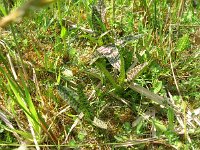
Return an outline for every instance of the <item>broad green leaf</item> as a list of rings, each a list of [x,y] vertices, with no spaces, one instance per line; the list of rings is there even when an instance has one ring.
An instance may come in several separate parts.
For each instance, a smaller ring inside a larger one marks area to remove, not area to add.
[[[167,130],[167,129],[165,125],[161,122],[154,119],[153,118],[152,122],[156,128],[158,130],[162,132],[168,131]]]
[[[179,37],[179,39],[176,46],[176,51],[179,52],[186,50],[190,45],[190,39],[188,34],[183,35],[180,39]]]
[[[157,93],[161,90],[162,86],[162,81],[160,81],[156,80],[154,84],[153,82],[154,91],[153,89],[154,93]]]
[[[137,124],[136,133],[139,134],[141,133],[141,130],[144,124],[143,125],[143,121],[140,121],[138,125]]]
[[[65,27],[62,27],[61,30],[61,35],[60,35],[63,40],[66,36],[67,34],[67,31]]]
[[[0,13],[1,11],[3,15],[6,16],[6,12],[3,6],[0,4]]]

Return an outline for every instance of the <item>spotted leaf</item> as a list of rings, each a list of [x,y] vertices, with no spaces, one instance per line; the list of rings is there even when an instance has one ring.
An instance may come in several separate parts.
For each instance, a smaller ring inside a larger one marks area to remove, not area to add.
[[[127,73],[126,72],[127,77],[127,81],[131,81],[135,79],[139,74],[148,64],[147,62],[144,63],[129,69]]]
[[[111,45],[102,46],[97,49],[97,52],[101,55],[107,58],[110,63],[115,69],[120,70],[120,66],[121,64],[119,52],[118,48],[114,45],[111,44]]]

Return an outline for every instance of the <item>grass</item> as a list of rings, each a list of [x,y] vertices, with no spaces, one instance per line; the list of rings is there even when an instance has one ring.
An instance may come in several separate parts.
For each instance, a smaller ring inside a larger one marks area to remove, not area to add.
[[[199,33],[200,29],[199,14],[199,4],[193,6],[192,0],[170,2],[166,0],[160,1],[144,1],[118,0],[106,1],[104,5],[99,6],[98,1],[84,1],[80,0],[70,1],[33,0],[28,2],[18,0],[12,5],[3,0],[0,4],[0,14],[2,18],[0,22],[0,72],[0,119],[0,143],[1,149],[23,147],[34,147],[38,149],[62,149],[66,148],[89,149],[174,149],[199,149],[199,101],[200,97],[199,92],[200,79],[199,62]],[[9,15],[8,10],[12,10]]]

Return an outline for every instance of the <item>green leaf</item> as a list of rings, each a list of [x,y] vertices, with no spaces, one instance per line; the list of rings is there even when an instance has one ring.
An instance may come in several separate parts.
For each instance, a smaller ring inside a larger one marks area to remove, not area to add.
[[[125,80],[126,73],[125,72],[125,65],[123,56],[122,56],[120,52],[120,63],[121,61],[120,70],[120,74],[118,80],[120,85],[124,85],[123,84]]]
[[[18,103],[25,111],[25,112],[29,112],[28,108],[27,107],[25,102],[20,93],[21,93],[19,90],[19,88],[18,90],[14,82],[11,80],[10,79],[8,76],[6,76],[8,81],[8,83],[10,86],[15,96]]]
[[[30,140],[31,142],[32,138],[32,134],[29,132],[24,131],[15,129],[8,128],[7,126],[0,125],[4,127],[2,128],[12,133],[17,133],[21,135],[21,136],[27,140]]]
[[[190,45],[190,41],[189,36],[190,35],[186,34],[184,35],[180,38],[179,39],[176,46],[176,51],[179,52],[186,50]]]
[[[85,139],[85,134],[81,132],[79,132],[78,134],[78,138],[81,142],[82,141]]]
[[[115,89],[119,89],[119,88],[115,80],[107,69],[103,66],[101,62],[95,61],[97,62],[95,62],[97,66],[101,71],[107,78],[113,86]]]
[[[174,112],[172,108],[170,106],[168,109],[167,115],[169,123],[168,127],[169,127],[170,130],[173,130],[174,128]]]
[[[158,130],[162,132],[168,131],[167,130],[167,129],[165,125],[161,122],[154,119],[153,118],[152,122],[156,128]]]
[[[72,149],[73,148],[77,147],[77,144],[75,140],[71,140],[69,141],[69,145]]]
[[[67,31],[65,27],[62,27],[61,30],[61,34],[60,35],[62,39],[66,37],[66,35]]]
[[[76,56],[77,50],[75,48],[71,48],[69,51],[69,54],[70,58],[74,58],[72,57]]]
[[[58,85],[58,91],[59,95],[63,98],[62,99],[66,100],[73,109],[79,113],[83,111],[81,110],[80,109],[79,97],[77,93],[71,89],[67,87],[61,86],[63,85]]]
[[[127,76],[127,81],[130,81],[128,82],[132,81],[140,75],[145,69],[148,65],[148,62],[146,62],[144,63],[134,67],[131,66],[128,70],[126,74]]]
[[[28,107],[31,114],[34,119],[34,120],[31,119],[30,121],[32,122],[34,130],[36,133],[36,135],[40,136],[41,129],[39,124],[38,126],[38,124],[39,120],[36,109],[32,101],[32,99],[29,92],[27,87],[24,82],[23,83],[22,81],[25,92],[25,99]],[[37,122],[34,121],[36,120]]]
[[[137,134],[140,134],[141,132],[142,126],[143,128],[144,122],[142,121],[141,120],[137,126],[136,131]]]
[[[79,38],[83,38],[87,39],[92,42],[95,43],[97,43],[99,41],[97,40],[89,34],[88,35],[84,34],[86,35],[80,35]]]
[[[85,117],[85,119],[87,119],[89,121],[93,120],[94,114],[94,112],[90,105],[90,104],[85,94],[84,93],[82,85],[80,85],[78,86],[76,91],[71,89],[67,87],[61,86],[63,85],[58,85],[58,92],[61,97],[68,102],[71,107],[77,112],[79,113],[83,112]]]
[[[59,85],[60,84],[61,76],[60,68],[58,72],[57,80],[56,84]]]
[[[162,81],[160,81],[156,80],[154,84],[153,82],[154,91],[153,89],[154,93],[157,93],[161,90],[162,86]]]
[[[129,122],[125,122],[123,125],[125,131],[130,132],[131,132],[132,128],[130,123]]]
[[[3,15],[6,16],[6,12],[4,7],[0,4],[0,13],[1,11]]]

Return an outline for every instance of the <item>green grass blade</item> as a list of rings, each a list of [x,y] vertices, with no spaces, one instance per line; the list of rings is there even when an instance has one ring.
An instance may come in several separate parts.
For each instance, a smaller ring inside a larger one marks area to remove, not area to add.
[[[95,62],[97,66],[101,71],[107,78],[116,90],[117,89],[119,88],[119,87],[110,73],[102,64],[102,63],[95,61],[97,62]]]
[[[174,111],[170,106],[168,109],[167,115],[169,124],[168,127],[171,131],[172,130],[174,129]]]
[[[122,56],[120,52],[120,60],[121,64],[120,67],[120,71],[119,78],[118,79],[120,87],[122,84],[123,86],[123,84],[125,80],[126,75],[125,70],[125,65],[123,55]]]
[[[40,127],[38,124],[38,122],[37,124],[34,120],[38,120],[36,121],[39,122],[39,121],[38,117],[37,112],[34,105],[32,101],[32,99],[26,85],[25,84],[24,82],[25,97],[26,102],[28,106],[30,112],[33,118],[35,119],[33,120],[32,121],[33,127],[35,131],[37,134],[38,135],[40,135],[41,128]]]

